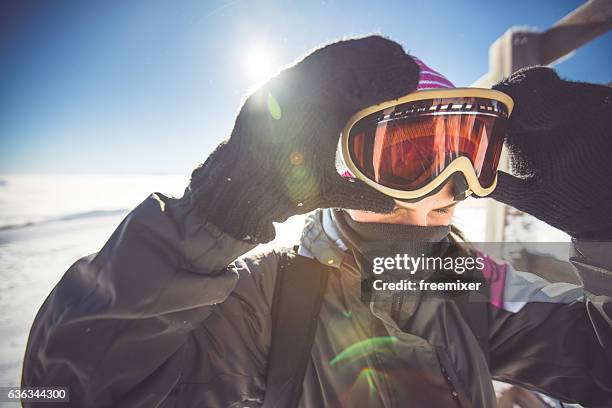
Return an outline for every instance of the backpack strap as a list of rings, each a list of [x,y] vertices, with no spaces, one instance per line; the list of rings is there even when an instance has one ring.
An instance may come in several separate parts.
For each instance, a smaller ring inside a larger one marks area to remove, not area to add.
[[[489,322],[489,305],[488,301],[490,296],[488,285],[480,285],[480,289],[476,292],[466,293],[453,298],[455,304],[477,340],[488,362],[489,360],[489,341],[488,339],[490,331]],[[470,273],[473,280],[480,282],[486,282],[482,273],[479,271]]]
[[[295,254],[297,246],[291,251],[283,251],[279,262],[272,304],[272,331],[271,346],[268,358],[268,367],[266,391],[263,407],[268,408],[292,408],[297,407],[301,398],[303,381],[310,357],[323,297],[326,288],[330,268],[313,259]],[[288,252],[293,252],[291,258]]]

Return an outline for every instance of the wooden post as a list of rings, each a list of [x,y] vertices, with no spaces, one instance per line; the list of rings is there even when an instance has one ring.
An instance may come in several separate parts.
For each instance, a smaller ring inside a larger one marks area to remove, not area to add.
[[[540,64],[544,65],[551,64],[583,45],[612,29],[612,1],[608,0],[590,0],[560,20],[547,30],[541,34],[541,39]]]
[[[489,71],[475,82],[471,86],[488,88],[523,67],[538,65],[549,65],[561,59],[583,45],[612,29],[612,0],[590,0],[570,13],[544,32],[540,32],[523,28],[510,28],[489,47]],[[519,231],[508,231],[508,225],[522,225],[532,223],[533,217],[515,210],[493,200],[487,200],[487,228],[485,237],[488,242],[521,241],[537,240],[527,231],[522,231],[518,237]],[[503,149],[499,169],[508,172],[510,168],[507,151]]]

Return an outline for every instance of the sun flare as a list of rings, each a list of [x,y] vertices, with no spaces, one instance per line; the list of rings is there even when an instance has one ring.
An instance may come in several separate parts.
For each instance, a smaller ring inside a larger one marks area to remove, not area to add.
[[[262,81],[271,74],[274,68],[273,57],[269,49],[260,46],[251,48],[246,54],[243,65],[246,72],[253,81],[258,82]]]

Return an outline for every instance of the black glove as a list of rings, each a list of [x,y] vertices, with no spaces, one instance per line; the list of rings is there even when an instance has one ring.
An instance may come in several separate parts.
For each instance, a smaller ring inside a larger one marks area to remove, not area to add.
[[[398,43],[376,36],[361,39],[337,42],[317,50],[295,65],[283,71],[248,98],[238,115],[230,138],[220,144],[203,165],[193,171],[190,185],[185,194],[192,204],[205,218],[230,235],[254,243],[271,241],[275,235],[272,221],[282,222],[292,215],[309,212],[317,208],[337,207],[367,210],[386,213],[394,208],[393,200],[359,181],[351,182],[339,176],[335,168],[335,153],[341,130],[351,115],[368,106],[405,95],[417,87],[419,67]]]
[[[509,120],[506,141],[511,157],[512,171],[517,177],[501,172],[498,176],[498,185],[491,197],[532,215],[562,230],[576,238],[599,240],[612,239],[612,87],[561,80],[553,70],[542,67],[519,70],[508,79],[493,87],[508,94],[514,99],[515,107]]]

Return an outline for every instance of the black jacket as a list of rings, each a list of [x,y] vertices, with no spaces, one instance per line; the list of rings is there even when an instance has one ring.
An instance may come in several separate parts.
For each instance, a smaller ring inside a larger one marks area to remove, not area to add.
[[[24,364],[22,386],[70,386],[70,396],[70,407],[260,407],[266,390],[265,378],[271,338],[271,303],[281,247],[242,257],[253,246],[234,239],[208,222],[196,218],[160,194],[153,194],[127,216],[99,253],[80,259],[69,269],[42,306],[31,329]],[[301,407],[422,407],[495,407],[492,377],[540,390],[562,400],[579,402],[587,407],[612,407],[612,266],[611,245],[599,252],[577,241],[577,253],[571,260],[585,287],[566,284],[551,284],[532,274],[514,271],[510,266],[488,259],[491,300],[468,309],[448,299],[403,304],[400,329],[382,302],[363,303],[359,297],[359,272],[334,228],[328,210],[317,210],[308,216],[297,256],[309,256],[338,269],[329,279],[312,352],[303,385]]]

